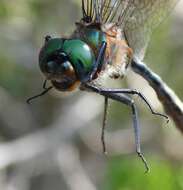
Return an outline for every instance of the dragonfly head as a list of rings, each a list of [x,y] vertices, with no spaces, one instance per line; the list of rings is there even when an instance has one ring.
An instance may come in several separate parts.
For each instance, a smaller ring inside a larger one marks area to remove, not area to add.
[[[74,86],[77,80],[77,78],[74,67],[73,66],[67,53],[63,51],[63,49],[64,39],[58,38],[51,38],[50,36],[46,36],[45,39],[45,43],[40,52],[39,57],[39,65],[41,70],[48,80],[50,80],[54,87],[62,91],[68,90]]]
[[[41,49],[39,56],[39,65],[41,70],[48,80],[50,80],[54,87],[59,90],[62,91],[69,91],[74,89],[78,86],[81,81],[82,83],[91,71],[93,67],[93,63],[95,59],[94,55],[88,45],[82,41],[77,39],[71,39],[53,38],[49,37],[51,36],[46,36],[45,39],[45,43],[43,47]]]

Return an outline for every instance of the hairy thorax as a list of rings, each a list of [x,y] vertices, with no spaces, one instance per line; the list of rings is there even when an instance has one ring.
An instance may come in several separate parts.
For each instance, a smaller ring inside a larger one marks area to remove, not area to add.
[[[107,41],[107,47],[106,51],[105,60],[108,64],[107,68],[106,68],[108,73],[111,78],[116,78],[123,77],[125,74],[126,70],[128,66],[131,61],[133,55],[133,51],[132,50],[128,45],[121,30],[118,27],[111,25],[108,24],[103,26],[102,30],[105,32]]]
[[[107,46],[103,62],[103,66],[101,70],[99,71],[98,76],[98,77],[102,77],[102,75],[106,75],[106,74],[111,78],[122,78],[125,74],[125,72],[128,66],[131,61],[133,55],[133,51],[132,50],[128,45],[123,34],[122,30],[113,24],[107,24],[100,26],[96,24],[97,25],[91,25],[87,26],[82,24],[77,24],[77,28],[75,32],[73,33],[72,37],[75,38],[79,38],[86,42],[93,50],[93,53],[94,51],[96,57],[98,56],[99,48],[101,44],[102,41],[106,41],[107,45]],[[93,39],[93,34],[91,31],[96,31],[96,35]],[[93,40],[88,40],[88,36],[92,39]],[[90,31],[92,34],[91,36]]]

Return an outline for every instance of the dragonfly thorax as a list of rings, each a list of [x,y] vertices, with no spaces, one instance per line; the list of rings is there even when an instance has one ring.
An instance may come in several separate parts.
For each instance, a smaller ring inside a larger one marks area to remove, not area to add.
[[[95,57],[98,57],[98,55],[102,42],[106,42],[107,45],[104,57],[101,61],[97,70],[96,77],[101,76],[103,75],[99,75],[101,71],[105,70],[109,77],[114,78],[116,78],[123,77],[126,71],[126,69],[130,62],[132,57],[132,50],[128,45],[123,34],[122,30],[113,23],[107,24],[105,24],[99,27],[99,25],[93,23],[90,25],[78,24],[77,22],[77,28],[73,35],[73,37],[81,39],[87,43],[93,51],[95,55]]]

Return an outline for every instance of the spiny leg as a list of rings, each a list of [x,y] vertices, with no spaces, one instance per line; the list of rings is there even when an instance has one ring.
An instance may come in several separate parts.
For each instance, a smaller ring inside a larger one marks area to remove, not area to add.
[[[125,94],[138,95],[146,104],[149,108],[152,114],[155,115],[163,117],[168,120],[167,121],[168,124],[169,120],[168,116],[165,115],[157,112],[153,110],[152,106],[151,105],[148,101],[144,95],[136,90],[128,89],[117,89],[103,88],[99,88],[95,86],[93,86],[86,84],[87,86],[87,88],[93,89],[95,91],[100,91],[100,93],[111,92],[109,93],[121,94]]]
[[[31,102],[31,101],[46,94],[46,92],[47,94],[49,90],[50,91],[53,87],[52,86],[48,87],[46,87],[47,81],[46,79],[43,84],[43,89],[45,90],[41,92],[41,93],[27,99],[26,101],[29,105]]]
[[[126,105],[131,107],[133,116],[133,124],[135,136],[135,139],[136,151],[138,155],[141,159],[144,164],[144,165],[146,169],[146,174],[149,170],[149,167],[147,162],[142,152],[141,153],[140,136],[140,128],[138,118],[137,110],[133,100],[129,97],[123,94],[120,94],[109,91],[102,91],[102,89],[97,88],[99,87],[88,85],[90,84],[83,84],[86,90],[87,89],[92,90],[94,92],[116,101],[119,101],[121,103],[126,104]]]
[[[147,162],[142,152],[141,153],[140,136],[140,128],[138,119],[137,110],[135,106],[134,101],[129,97],[125,95],[121,95],[109,92],[109,95],[106,91],[103,95],[101,92],[101,95],[107,96],[107,97],[125,104],[131,107],[132,111],[133,120],[133,124],[135,137],[135,141],[136,151],[138,155],[142,161],[144,165],[146,170],[145,169],[145,173],[149,172],[149,167]]]
[[[105,137],[105,130],[107,122],[107,117],[108,103],[108,97],[105,96],[104,105],[104,111],[103,122],[102,127],[101,140],[103,149],[103,153],[106,154],[107,154],[106,148]]]
[[[169,121],[169,120],[168,116],[165,115],[157,112],[153,110],[152,106],[151,105],[146,98],[142,93],[136,90],[128,89],[102,89],[102,91],[106,92],[104,91],[110,92],[108,91],[115,93],[129,94],[134,95],[138,95],[146,104],[149,108],[152,114],[155,115],[163,117],[167,119],[167,124]]]
[[[137,109],[134,103],[133,104],[133,100],[132,99],[131,105],[132,111],[133,123],[135,138],[136,151],[139,157],[140,157],[144,164],[146,169],[145,173],[149,172],[149,170],[150,170],[147,162],[144,156],[141,151],[140,138],[140,130],[138,116]]]

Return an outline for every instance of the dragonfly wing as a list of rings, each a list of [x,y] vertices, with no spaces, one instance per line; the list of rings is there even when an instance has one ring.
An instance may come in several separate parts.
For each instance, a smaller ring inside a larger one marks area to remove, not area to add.
[[[132,2],[133,10],[130,15],[127,19],[125,23],[124,30],[125,35],[130,47],[134,50],[134,55],[138,57],[141,61],[144,58],[145,52],[152,32],[154,28],[158,26],[161,22],[169,13],[173,8],[178,1],[179,0],[134,0],[130,2]]]
[[[109,23],[116,23],[117,26],[121,27],[124,33],[129,45],[133,50],[135,55],[141,60],[144,58],[145,52],[152,32],[155,27],[160,24],[162,20],[166,17],[176,4],[180,0],[82,0],[82,6],[84,21],[87,22],[92,22],[104,24]]]
[[[121,5],[124,3],[120,0],[81,0],[82,4],[83,20],[86,22],[92,22],[104,24],[107,23],[112,22],[116,16],[120,11],[119,12]]]

